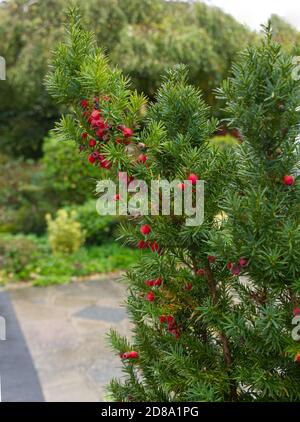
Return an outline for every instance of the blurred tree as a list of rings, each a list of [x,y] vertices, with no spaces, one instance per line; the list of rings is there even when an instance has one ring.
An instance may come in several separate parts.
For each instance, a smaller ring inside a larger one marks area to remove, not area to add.
[[[214,104],[208,92],[220,82],[226,74],[233,57],[247,43],[252,41],[253,35],[250,31],[220,10],[201,3],[167,2],[160,0],[88,0],[81,2],[74,0],[82,9],[87,28],[95,31],[98,40],[110,56],[111,62],[122,67],[125,73],[130,75],[138,90],[146,93],[152,97],[159,83],[162,70],[179,62],[187,64],[190,69],[190,81],[202,88],[209,103]],[[0,149],[10,154],[38,158],[41,154],[42,139],[51,127],[59,112],[44,89],[43,81],[47,68],[48,57],[52,47],[62,36],[64,13],[69,0],[12,0],[0,4],[0,55],[5,57],[7,62],[7,81],[0,84]]]
[[[160,83],[160,76],[165,68],[178,63],[188,64],[189,70],[189,81],[201,88],[207,101],[214,108],[215,104],[211,92],[226,77],[232,61],[236,56],[238,51],[247,44],[255,42],[258,36],[216,7],[210,7],[201,2],[188,3],[180,2],[166,2],[162,0],[87,0],[83,3],[74,0],[81,5],[87,28],[95,31],[97,39],[108,53],[112,63],[120,66],[124,72],[130,76],[136,88],[152,97]],[[0,4],[0,55],[6,58],[7,66],[7,81],[0,84],[0,142],[1,150],[10,154],[36,158],[42,154],[41,146],[43,138],[58,117],[59,111],[43,87],[43,81],[47,68],[48,59],[52,46],[62,38],[64,13],[69,0],[12,0]],[[287,50],[299,51],[300,33],[277,15],[272,15],[271,21],[275,38],[283,44]]]
[[[270,23],[272,28],[272,33],[274,38],[277,42],[281,43],[284,48],[289,51],[293,51],[298,50],[299,52],[300,46],[300,32],[286,21],[282,18],[277,15],[273,14],[270,19]]]

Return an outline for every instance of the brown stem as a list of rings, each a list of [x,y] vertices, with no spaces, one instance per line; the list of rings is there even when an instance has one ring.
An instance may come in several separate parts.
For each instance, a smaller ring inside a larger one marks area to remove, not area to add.
[[[209,262],[205,268],[209,287],[212,299],[214,305],[218,305],[218,295],[217,286]],[[223,349],[225,363],[228,369],[230,369],[232,365],[233,360],[228,338],[227,338],[226,334],[221,331],[219,334],[219,338],[221,342]],[[235,381],[231,379],[230,384],[230,400],[233,401],[237,398],[237,386]]]

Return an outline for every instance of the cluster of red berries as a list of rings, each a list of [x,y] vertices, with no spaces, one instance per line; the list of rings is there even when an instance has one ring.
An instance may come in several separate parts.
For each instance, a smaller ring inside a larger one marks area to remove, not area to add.
[[[232,262],[227,263],[226,268],[231,271],[232,274],[236,276],[240,275],[242,268],[246,267],[248,264],[248,259],[247,259],[243,257],[241,258],[240,258],[238,263],[236,264],[235,264]]]
[[[160,321],[162,324],[166,324],[167,326],[168,331],[172,334],[178,339],[180,336],[180,332],[177,326],[177,324],[173,316],[171,315],[165,316],[167,315],[161,315],[160,317]]]
[[[157,242],[156,241],[150,242],[151,241],[146,241],[142,239],[138,241],[137,246],[140,249],[150,249],[154,252],[158,253],[158,255],[161,255],[161,249]]]
[[[197,181],[198,180],[199,180],[198,176],[196,174],[192,173],[187,177],[187,180],[193,185],[195,185]],[[186,187],[185,183],[180,183],[178,187],[183,191],[185,190],[185,185]]]
[[[95,151],[89,155],[88,159],[91,164],[98,163],[99,163],[101,167],[109,170],[111,168],[112,164],[109,160],[106,160],[105,156],[101,154],[100,153],[99,151]]]
[[[134,351],[128,351],[130,352],[125,352],[120,354],[120,358],[123,359],[136,359],[140,356],[138,356],[138,352]]]
[[[158,279],[150,280],[146,280],[145,283],[148,287],[160,287],[162,283],[162,278],[156,278]]]
[[[158,253],[160,256],[161,252],[161,249],[157,242],[155,241],[151,242],[148,240],[146,240],[142,239],[138,241],[137,246],[140,249],[150,249],[154,252]],[[150,225],[146,224],[140,227],[140,233],[145,236],[149,235],[150,234],[152,230]]]
[[[148,287],[159,287],[161,286],[163,281],[162,278],[156,278],[158,279],[150,280],[146,280],[145,283]],[[152,302],[155,300],[155,293],[152,291],[151,291],[147,293],[146,298],[147,301]]]
[[[89,102],[85,99],[81,100],[81,106],[84,110],[83,115],[84,119],[89,123],[90,129],[93,133],[93,137],[89,138],[88,146],[93,149],[93,153],[89,155],[88,159],[91,164],[100,164],[101,167],[107,169],[111,169],[111,163],[101,154],[99,150],[102,142],[105,142],[109,140],[112,134],[113,126],[104,119],[101,114],[102,111],[99,107],[99,98],[94,97],[92,107],[89,106]],[[129,144],[133,135],[133,130],[123,125],[118,125],[116,128],[120,134],[115,141],[119,143]],[[87,140],[89,135],[86,131],[81,134],[83,141]],[[109,97],[101,97],[105,101],[110,101]],[[145,162],[146,161],[142,156],[142,159],[137,161]],[[81,146],[81,150],[85,148],[85,146]]]

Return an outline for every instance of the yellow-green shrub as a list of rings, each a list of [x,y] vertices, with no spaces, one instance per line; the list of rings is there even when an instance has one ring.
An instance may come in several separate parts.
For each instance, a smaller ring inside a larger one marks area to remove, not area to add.
[[[85,240],[85,233],[82,229],[81,224],[77,220],[76,212],[74,211],[68,212],[63,209],[57,211],[57,213],[55,220],[47,213],[46,218],[48,230],[49,243],[54,254],[61,253],[72,253],[78,250],[84,244]]]

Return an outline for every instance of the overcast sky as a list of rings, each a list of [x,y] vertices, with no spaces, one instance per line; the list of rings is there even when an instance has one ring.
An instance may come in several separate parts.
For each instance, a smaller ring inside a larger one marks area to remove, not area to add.
[[[265,23],[271,14],[277,14],[285,19],[300,30],[300,0],[224,0],[204,0],[207,4],[215,5],[221,8],[226,12],[231,14],[238,20],[243,23],[245,23],[253,29],[260,29],[260,24]]]

